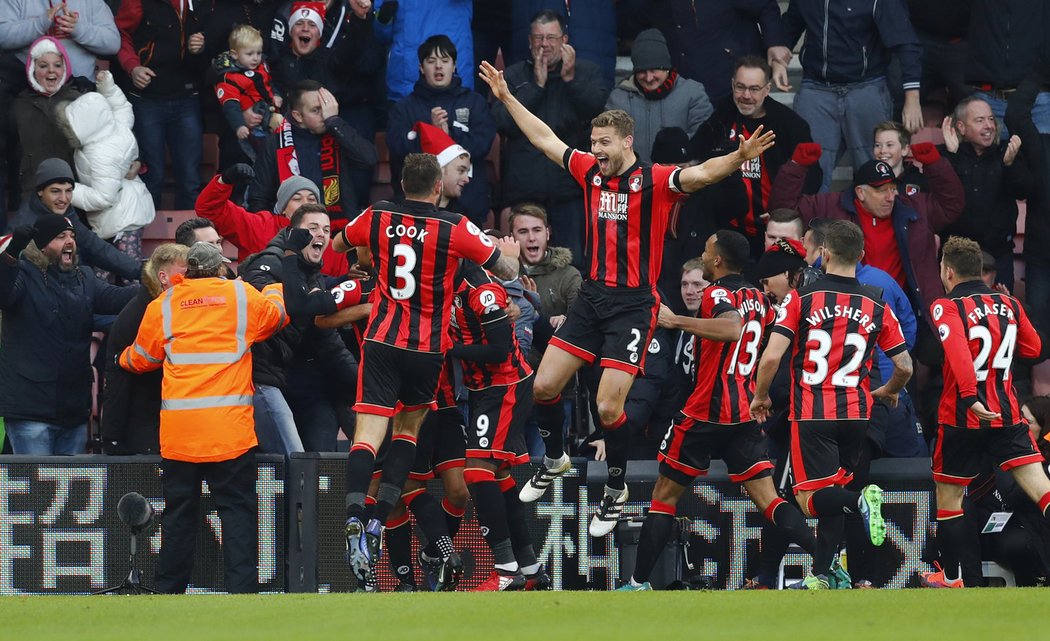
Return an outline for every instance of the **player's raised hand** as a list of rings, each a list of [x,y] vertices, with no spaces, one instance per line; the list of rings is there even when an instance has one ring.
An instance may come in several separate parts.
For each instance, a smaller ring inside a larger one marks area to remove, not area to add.
[[[739,152],[743,157],[743,160],[750,160],[756,158],[770,148],[775,145],[775,133],[771,131],[763,133],[764,125],[760,125],[749,138],[740,137]]]
[[[520,255],[520,243],[510,235],[496,240],[496,246],[500,251],[501,255],[517,259]]]
[[[1001,414],[989,411],[980,401],[976,401],[973,405],[970,406],[969,411],[976,415],[981,421],[989,421],[1001,418]]]
[[[899,399],[899,393],[889,393],[887,390],[885,385],[883,385],[871,392],[872,397],[877,401],[881,401],[890,407],[896,407]]]
[[[770,412],[772,402],[768,395],[760,396],[756,395],[753,400],[750,406],[750,415],[760,424],[765,422]]]
[[[482,79],[490,88],[494,97],[500,101],[504,101],[511,96],[508,86],[505,80],[503,72],[498,70],[487,61],[481,61],[479,74]]]

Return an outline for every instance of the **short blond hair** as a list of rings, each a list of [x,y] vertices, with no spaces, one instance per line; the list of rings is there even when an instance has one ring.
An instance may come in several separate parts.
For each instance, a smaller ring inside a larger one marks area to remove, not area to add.
[[[141,274],[141,281],[154,299],[164,290],[159,281],[159,271],[179,263],[186,264],[189,247],[175,243],[166,243],[158,246],[144,265]]]
[[[549,226],[546,210],[540,204],[529,202],[516,204],[512,209],[508,219],[508,224],[512,227],[516,218],[523,216],[528,216],[536,218],[542,221],[545,226]]]
[[[231,51],[241,51],[250,46],[263,44],[263,39],[261,33],[256,29],[249,25],[238,25],[231,31],[228,41],[229,47]]]
[[[613,109],[601,113],[592,119],[591,124],[592,128],[599,127],[612,127],[621,137],[625,138],[633,135],[634,127],[634,120],[626,111],[618,109]]]

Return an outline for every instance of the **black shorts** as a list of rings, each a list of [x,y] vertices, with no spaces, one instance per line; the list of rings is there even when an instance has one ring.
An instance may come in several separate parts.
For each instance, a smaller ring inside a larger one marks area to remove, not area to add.
[[[357,401],[353,408],[356,412],[389,417],[401,412],[435,407],[435,400],[439,377],[444,360],[443,354],[410,351],[369,340],[363,342],[358,381]]]
[[[590,364],[598,360],[600,366],[618,369],[633,375],[644,367],[644,360],[656,326],[659,302],[652,292],[642,289],[616,290],[588,281],[582,287],[577,298],[567,312],[566,320],[551,339],[550,343]]]
[[[853,471],[857,468],[867,436],[867,421],[791,421],[791,464],[795,477],[794,492],[812,491],[835,485],[845,486],[853,481]]]
[[[959,428],[939,424],[931,459],[934,480],[938,482],[966,486],[979,474],[987,469],[988,460],[998,464],[1004,472],[1029,463],[1041,463],[1044,459],[1032,437],[1028,426],[1024,424],[996,428],[976,429]]]
[[[495,386],[476,391],[471,390],[468,394],[469,417],[465,430],[467,458],[496,459],[512,466],[528,462],[528,452],[525,441],[523,428],[531,413],[533,405],[533,376],[526,378],[511,386]]]
[[[681,485],[690,486],[696,477],[706,475],[712,458],[725,460],[731,481],[739,483],[769,475],[774,466],[769,460],[765,435],[757,423],[752,421],[735,425],[723,425],[699,421],[679,414],[672,424],[660,445],[658,457],[661,475]]]
[[[409,475],[412,480],[425,481],[433,478],[446,470],[464,465],[465,447],[463,415],[459,407],[453,406],[432,411],[428,414],[421,427],[417,443],[415,461]]]

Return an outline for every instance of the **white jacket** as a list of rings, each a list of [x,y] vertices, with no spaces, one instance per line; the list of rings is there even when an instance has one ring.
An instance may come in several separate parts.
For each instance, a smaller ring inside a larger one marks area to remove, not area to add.
[[[116,86],[110,73],[105,71],[98,74],[97,92],[87,93],[65,106],[65,114],[73,139],[75,171],[80,180],[73,190],[72,202],[75,207],[87,213],[92,228],[100,237],[108,239],[121,232],[140,228],[151,223],[155,215],[153,200],[144,183],[136,176],[130,179],[125,178],[132,164],[138,157],[138,147],[132,129],[134,118],[132,107],[121,90]]]

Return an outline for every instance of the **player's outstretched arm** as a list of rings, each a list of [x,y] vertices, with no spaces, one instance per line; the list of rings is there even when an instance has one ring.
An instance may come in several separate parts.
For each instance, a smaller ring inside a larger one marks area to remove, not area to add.
[[[781,333],[772,333],[764,350],[757,369],[754,397],[750,407],[752,417],[760,423],[764,422],[768,416],[772,403],[768,394],[770,386],[784,354],[787,350],[791,343],[791,339]]]
[[[774,132],[770,131],[763,133],[763,126],[759,126],[749,139],[741,136],[738,149],[732,153],[710,159],[699,165],[683,169],[679,175],[683,191],[689,193],[718,182],[727,177],[740,168],[743,163],[759,156],[774,145],[775,137]]]
[[[699,337],[722,342],[733,342],[739,340],[743,326],[743,320],[738,312],[725,312],[714,318],[698,318],[674,314],[667,306],[661,305],[658,317],[658,323],[661,328],[680,330]]]
[[[510,91],[502,71],[498,71],[488,61],[482,61],[479,74],[484,82],[489,85],[494,97],[502,102],[518,127],[535,147],[541,151],[553,162],[562,165],[565,152],[569,146],[561,141],[549,126],[525,108]]]
[[[910,355],[907,351],[902,351],[891,358],[894,364],[893,373],[888,381],[880,387],[872,391],[873,398],[884,402],[893,408],[897,405],[899,393],[910,379],[913,372],[913,364]]]

